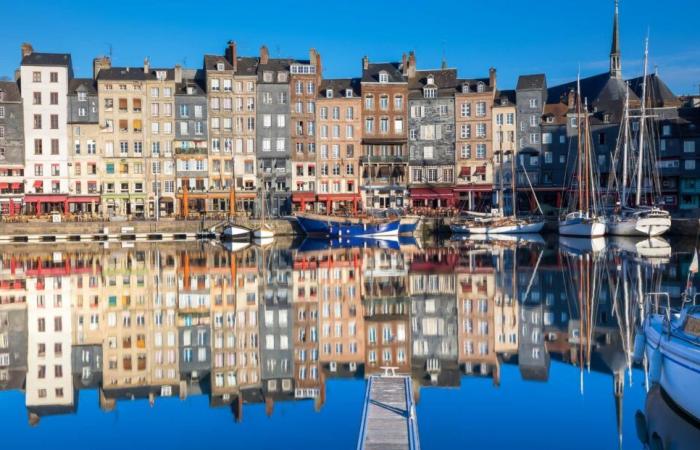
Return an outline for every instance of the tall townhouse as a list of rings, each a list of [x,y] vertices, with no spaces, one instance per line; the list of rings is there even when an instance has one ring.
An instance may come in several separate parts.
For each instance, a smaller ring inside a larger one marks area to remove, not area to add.
[[[536,74],[534,75],[524,75],[519,77],[516,89],[517,125],[517,131],[516,135],[518,160],[516,164],[516,173],[518,174],[516,182],[519,187],[527,187],[527,178],[523,172],[526,171],[532,185],[538,185],[540,178],[539,156],[542,149],[540,126],[547,97],[547,86],[545,74]]]
[[[309,164],[305,173],[310,177],[316,176],[316,189],[319,212],[331,214],[338,212],[355,212],[359,209],[361,202],[359,179],[362,133],[360,79],[341,79],[323,80],[318,93],[317,108],[318,137],[316,165]],[[304,169],[300,164],[295,163],[295,173],[302,173]],[[305,210],[305,204],[302,200],[301,211]]]
[[[24,178],[25,156],[23,103],[18,84],[14,81],[0,81],[0,216],[14,215],[21,213],[24,189]]]
[[[102,212],[104,216],[145,216],[147,197],[145,148],[147,144],[145,127],[147,117],[144,108],[147,102],[146,79],[151,76],[141,68],[111,67],[111,60],[105,56],[94,60],[93,72],[97,82],[99,102],[100,138],[98,145],[102,150],[104,168],[102,172]]]
[[[233,121],[234,121],[232,92],[233,88],[233,67],[230,61],[225,57],[216,55],[204,55],[204,69],[206,80],[206,90],[208,101],[208,133],[210,141],[209,150],[209,185],[211,194],[219,199],[218,206],[226,208],[222,211],[229,211],[230,207],[228,203],[229,192],[233,187]]]
[[[457,71],[453,69],[424,70],[420,71],[415,70],[415,57],[412,52],[409,57],[408,79],[409,83],[409,148],[410,194],[413,207],[423,207],[436,208],[454,206],[455,200],[453,191],[455,159],[455,92],[457,85]]]
[[[147,58],[144,62],[143,72],[145,76],[145,91],[148,108],[146,119],[149,125],[145,128],[146,144],[146,169],[147,216],[154,217],[157,209],[160,215],[170,215],[175,213],[175,200],[176,194],[172,189],[175,184],[175,176],[173,151],[175,135],[173,128],[175,116],[175,97],[176,85],[182,82],[182,70],[179,65],[173,69],[151,68]],[[196,180],[190,179],[190,188],[195,191],[201,191],[205,188],[203,183],[197,184]]]
[[[70,160],[69,166],[70,184],[70,190],[73,202],[69,207],[71,212],[78,212],[97,213],[100,205],[100,192],[99,187],[102,164],[101,155],[98,151],[100,128],[98,113],[98,98],[96,80],[89,78],[75,78],[69,81],[68,100],[68,121],[67,125]]]
[[[175,142],[174,146],[176,173],[176,186],[178,194],[178,211],[183,213],[187,210],[191,213],[199,211],[203,212],[210,209],[207,200],[209,190],[211,186],[209,177],[207,96],[205,91],[200,84],[200,80],[196,78],[197,71],[186,71],[181,82],[176,85],[175,96]],[[185,200],[183,190],[187,186],[187,209],[184,204]],[[223,199],[216,198],[211,201],[217,204]]]
[[[234,128],[233,172],[235,180],[236,202],[236,210],[242,210],[249,214],[255,212],[257,195],[256,190],[257,186],[256,135],[256,96],[258,57],[237,57],[235,42],[229,42],[226,56],[233,66],[234,77],[233,88]]]
[[[20,74],[24,119],[25,147],[25,213],[46,213],[57,210],[67,212],[69,202],[69,159],[67,123],[67,96],[69,81],[74,76],[70,54],[55,54],[34,52],[30,44],[23,44]]]
[[[400,208],[406,206],[405,200],[408,194],[407,185],[408,180],[407,171],[409,158],[407,144],[407,108],[408,86],[406,78],[407,68],[407,61],[405,53],[402,62],[370,63],[367,57],[363,57],[361,89],[363,98],[362,119],[364,123],[362,165],[363,204],[368,208]]]
[[[309,61],[297,60],[293,61],[290,66],[290,90],[291,110],[290,114],[291,126],[290,152],[293,166],[291,176],[292,181],[291,188],[293,190],[292,201],[295,205],[295,209],[300,208],[302,203],[311,203],[312,207],[316,196],[316,136],[316,108],[317,90],[321,82],[322,73],[321,58],[316,49],[310,49]]]
[[[503,202],[505,211],[512,211],[512,201],[505,198],[512,198],[511,185],[513,168],[516,149],[516,121],[515,90],[501,90],[496,92],[492,113],[493,147],[493,159],[494,163],[493,176],[494,187],[499,190],[502,185],[505,189],[504,194],[497,192],[494,198],[495,206],[501,201],[498,195],[504,195]]]
[[[496,69],[490,68],[488,79],[471,79],[460,80],[455,99],[456,121],[456,168],[457,176],[455,190],[458,194],[460,207],[471,210],[488,208],[491,204],[493,184],[492,111],[496,89]]]
[[[290,68],[294,61],[287,59],[280,59],[270,58],[268,48],[263,46],[260,51],[257,88],[258,105],[256,115],[258,125],[256,129],[256,154],[258,162],[258,176],[259,182],[264,184],[267,199],[266,204],[270,205],[269,211],[271,215],[281,215],[291,212],[291,196],[290,189],[292,185],[290,139]]]

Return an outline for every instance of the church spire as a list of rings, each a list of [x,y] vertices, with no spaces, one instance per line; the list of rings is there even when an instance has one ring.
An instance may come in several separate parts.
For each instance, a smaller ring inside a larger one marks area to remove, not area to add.
[[[619,32],[619,0],[615,0],[615,10],[613,28],[611,52],[610,53],[610,76],[613,78],[620,79],[622,78],[620,45]]]

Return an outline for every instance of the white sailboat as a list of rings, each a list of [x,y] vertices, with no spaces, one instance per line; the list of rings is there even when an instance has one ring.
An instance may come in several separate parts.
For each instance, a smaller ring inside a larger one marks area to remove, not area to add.
[[[262,194],[261,201],[261,225],[259,229],[254,230],[253,235],[255,239],[268,240],[274,239],[275,234],[274,231],[270,225],[266,223],[266,211],[265,207],[266,203],[266,194],[265,183],[263,182]]]
[[[227,222],[224,226],[221,235],[221,241],[239,241],[250,242],[251,230],[245,227],[238,225],[233,222],[233,218],[235,214],[235,196],[233,182],[230,187],[229,200],[229,217]]]
[[[660,187],[658,170],[656,166],[656,157],[653,146],[653,140],[647,137],[648,130],[647,121],[650,117],[647,113],[647,82],[648,38],[645,44],[644,63],[644,73],[642,85],[641,113],[639,117],[639,129],[637,141],[638,151],[631,156],[636,156],[636,189],[634,203],[630,206],[628,185],[631,181],[632,174],[628,173],[628,149],[631,142],[630,133],[629,94],[627,90],[623,120],[613,163],[618,158],[620,149],[622,150],[622,174],[619,183],[620,204],[618,209],[607,218],[608,233],[613,235],[630,236],[659,236],[665,233],[671,226],[670,213],[654,205],[642,205],[642,196],[644,175],[647,174],[651,183],[655,189],[656,196],[660,198]],[[611,186],[617,181],[615,169],[611,173]]]
[[[559,219],[559,234],[567,236],[573,236],[590,238],[604,236],[606,231],[605,219],[598,212],[598,207],[596,174],[593,167],[593,161],[591,149],[590,126],[587,101],[583,106],[581,102],[580,80],[577,85],[576,115],[578,136],[577,147],[577,171],[576,175],[577,185],[577,195],[571,197],[570,201],[572,209]]]

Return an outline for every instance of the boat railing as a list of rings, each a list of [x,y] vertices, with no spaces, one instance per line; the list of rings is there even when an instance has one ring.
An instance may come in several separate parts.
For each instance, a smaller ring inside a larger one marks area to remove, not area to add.
[[[653,312],[657,315],[663,315],[664,321],[664,325],[667,334],[670,338],[671,326],[671,321],[672,315],[675,311],[671,308],[669,292],[651,292],[646,294],[646,310],[650,311],[651,302],[653,301]],[[659,299],[666,300],[665,305],[659,305]]]

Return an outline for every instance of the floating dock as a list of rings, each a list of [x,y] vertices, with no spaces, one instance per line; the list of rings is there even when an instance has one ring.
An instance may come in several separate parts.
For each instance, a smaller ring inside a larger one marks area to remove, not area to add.
[[[420,450],[420,443],[412,387],[412,380],[406,376],[400,376],[393,374],[394,370],[381,376],[369,376],[366,393],[362,421],[357,448],[359,450]]]

